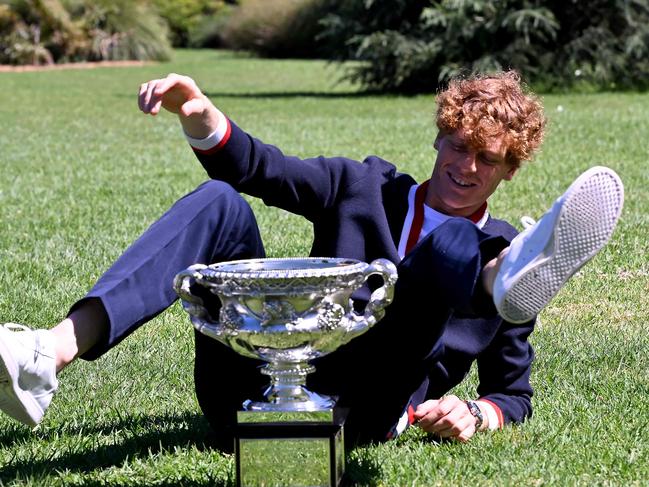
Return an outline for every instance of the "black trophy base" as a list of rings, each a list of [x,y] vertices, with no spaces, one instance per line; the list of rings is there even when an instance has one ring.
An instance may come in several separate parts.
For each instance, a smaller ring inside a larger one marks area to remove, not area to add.
[[[239,411],[235,440],[236,472],[237,486],[339,486],[343,478],[345,461],[343,426],[347,412],[339,407],[322,411]]]

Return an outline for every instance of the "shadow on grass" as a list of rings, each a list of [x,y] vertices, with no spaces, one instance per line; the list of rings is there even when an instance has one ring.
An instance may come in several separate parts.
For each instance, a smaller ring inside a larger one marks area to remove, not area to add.
[[[21,478],[31,477],[43,479],[58,471],[83,474],[102,469],[121,466],[124,462],[139,458],[146,459],[158,453],[173,451],[175,447],[194,447],[201,451],[216,449],[217,443],[207,422],[200,413],[187,413],[180,415],[130,416],[117,421],[89,428],[85,425],[77,428],[70,428],[66,426],[46,432],[38,438],[34,438],[34,442],[41,440],[45,443],[44,449],[52,450],[52,445],[60,444],[59,448],[51,454],[49,458],[37,459],[25,459],[15,458],[0,468],[0,485]],[[115,434],[122,436],[125,432],[132,434],[111,444],[86,446],[70,445],[65,442],[64,438],[90,438],[94,435],[108,436]],[[10,447],[34,434],[12,432],[7,435],[0,435],[0,445]],[[106,482],[90,480],[83,485],[105,485]],[[202,485],[201,483],[188,479],[182,485]],[[169,485],[179,485],[177,480]],[[213,481],[208,485],[215,485]]]
[[[382,94],[376,91],[349,91],[341,92],[319,91],[273,91],[263,92],[256,91],[252,92],[205,92],[204,94],[209,98],[215,100],[227,98],[234,99],[286,99],[303,98],[326,99],[359,99],[380,96],[384,98],[396,97],[396,95]],[[132,95],[119,94],[115,97],[133,99]]]
[[[0,448],[11,447],[17,443],[22,442],[32,437],[32,434],[26,429],[22,427],[12,427],[7,430],[0,431]]]
[[[206,92],[205,94],[208,98],[215,99],[223,98],[246,99],[280,99],[303,98],[330,99],[348,99],[373,97],[380,94],[374,91],[355,91],[343,92],[309,91],[279,91],[277,92],[243,92],[239,93],[233,92]]]
[[[35,482],[45,481],[60,472],[83,475],[124,465],[137,459],[147,460],[159,453],[173,452],[175,448],[195,448],[199,451],[219,452],[218,441],[203,415],[195,412],[175,415],[126,416],[110,422],[93,425],[84,424],[71,426],[66,424],[47,430],[31,432],[21,428],[11,430],[0,434],[0,447],[11,448],[28,441],[33,445],[43,441],[42,456],[18,455],[0,467],[0,486],[21,479],[31,479]],[[381,471],[373,459],[348,455],[343,486],[364,485],[375,485]],[[213,478],[207,481],[184,478],[180,482],[184,486],[217,485],[231,485],[233,481],[228,474],[226,479],[217,481]],[[83,485],[91,486],[113,484],[109,480],[92,478],[80,480]],[[152,479],[130,477],[128,484],[133,486],[149,485]],[[155,485],[180,485],[178,476],[166,483],[155,479]],[[105,439],[114,437],[110,444],[100,444],[95,438]]]
[[[358,485],[367,486],[373,486],[377,484],[381,471],[374,459],[367,458],[362,456],[357,456],[351,459],[347,454],[346,468],[345,475],[341,484],[341,487],[350,487]]]

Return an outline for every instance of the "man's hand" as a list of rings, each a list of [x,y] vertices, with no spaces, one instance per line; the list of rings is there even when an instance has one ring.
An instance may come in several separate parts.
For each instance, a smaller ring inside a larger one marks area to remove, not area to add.
[[[214,106],[198,87],[192,78],[172,73],[165,78],[152,80],[142,84],[139,89],[138,102],[139,109],[146,114],[157,115],[162,107],[170,112],[178,115],[183,128],[188,135],[195,138],[205,138],[216,130],[218,123],[218,112]]]
[[[429,400],[419,405],[413,415],[417,425],[427,432],[436,434],[443,438],[455,438],[460,441],[465,442],[469,440],[476,432],[476,419],[470,412],[466,404],[456,396],[450,395],[438,400]]]
[[[139,108],[145,113],[155,115],[163,108],[175,114],[186,116],[194,114],[201,114],[205,109],[205,97],[192,78],[172,73],[165,78],[152,80],[142,84],[140,87],[138,99]]]

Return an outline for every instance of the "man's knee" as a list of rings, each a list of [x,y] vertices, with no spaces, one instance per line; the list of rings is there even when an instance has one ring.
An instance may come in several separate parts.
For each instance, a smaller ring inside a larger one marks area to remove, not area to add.
[[[257,224],[254,214],[250,206],[240,193],[227,183],[216,180],[209,180],[196,187],[198,188],[187,196],[192,198],[202,210],[205,216],[219,226],[228,226],[232,225],[246,228],[246,232],[252,230],[256,230]]]
[[[195,226],[198,233],[204,233],[211,242],[210,246],[214,251],[209,259],[211,263],[227,260],[264,257],[265,253],[255,216],[248,202],[231,186],[224,182],[216,180],[210,180],[203,183],[193,192],[189,196],[196,200],[201,209],[196,216]]]
[[[206,202],[211,202],[215,205],[221,205],[228,209],[240,209],[246,211],[251,211],[250,206],[240,193],[238,193],[230,184],[217,180],[209,180],[200,184],[192,194],[198,195],[201,199],[205,198]]]

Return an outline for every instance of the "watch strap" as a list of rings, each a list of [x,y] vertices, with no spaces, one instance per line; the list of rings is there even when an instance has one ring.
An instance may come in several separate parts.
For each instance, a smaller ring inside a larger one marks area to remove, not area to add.
[[[476,402],[468,400],[465,403],[471,414],[476,420],[476,424],[475,426],[476,430],[479,430],[483,423],[484,419],[482,412]]]

